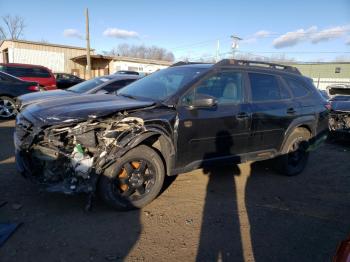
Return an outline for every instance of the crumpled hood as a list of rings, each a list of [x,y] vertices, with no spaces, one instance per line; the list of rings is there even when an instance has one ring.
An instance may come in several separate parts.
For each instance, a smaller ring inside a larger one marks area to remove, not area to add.
[[[151,101],[142,101],[114,95],[100,94],[83,94],[75,97],[67,97],[36,103],[28,106],[22,113],[27,119],[32,119],[34,118],[38,121],[43,122],[39,125],[48,125],[69,122],[73,122],[85,120],[89,118],[94,118],[107,115],[121,111],[147,107],[155,103]]]
[[[64,97],[69,97],[78,96],[81,94],[62,90],[53,90],[51,91],[39,92],[29,93],[18,97],[17,100],[21,108],[21,110],[31,104],[50,100],[59,98]]]

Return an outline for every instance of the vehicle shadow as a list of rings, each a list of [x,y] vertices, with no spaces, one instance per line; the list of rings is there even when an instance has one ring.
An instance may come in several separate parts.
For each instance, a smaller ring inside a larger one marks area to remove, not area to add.
[[[350,233],[350,226],[346,221],[350,215],[349,206],[350,196],[341,192],[349,192],[350,178],[343,176],[340,183],[333,180],[335,176],[339,176],[345,167],[336,170],[331,166],[327,167],[319,163],[325,159],[317,156],[311,158],[308,166],[304,172],[295,177],[288,177],[278,174],[271,170],[273,161],[256,162],[252,164],[251,171],[246,184],[245,195],[246,205],[249,218],[251,240],[255,261],[330,261],[335,253],[336,248],[340,241]]]
[[[198,251],[196,261],[330,261],[334,255],[338,244],[349,236],[350,228],[348,221],[350,214],[350,178],[348,174],[350,164],[346,163],[340,164],[339,158],[344,158],[344,151],[335,146],[326,143],[316,154],[311,154],[307,168],[299,176],[290,177],[282,175],[274,171],[274,160],[226,166],[220,165],[204,167],[204,174],[209,176],[203,212]],[[217,151],[228,150],[229,144],[217,141]],[[205,157],[211,156],[213,152],[205,155]],[[330,164],[335,163],[337,168]]]
[[[10,126],[7,125],[8,122],[1,122],[0,124],[7,124],[5,125],[0,125],[0,135],[1,133],[0,140],[0,173],[2,169],[1,165],[11,162],[12,161],[13,163],[13,159],[11,160],[11,159],[14,155],[13,145],[13,141],[12,137],[13,137],[14,128]]]
[[[240,227],[238,217],[238,212],[236,198],[236,189],[234,176],[240,176],[240,171],[237,165],[231,164],[231,165],[215,163],[216,164],[205,164],[203,167],[203,173],[209,177],[207,187],[202,219],[199,244],[196,261],[243,261],[242,249],[241,244]],[[208,159],[222,155],[229,155],[233,141],[230,135],[227,131],[220,131],[216,136],[216,152],[206,153],[202,159]]]

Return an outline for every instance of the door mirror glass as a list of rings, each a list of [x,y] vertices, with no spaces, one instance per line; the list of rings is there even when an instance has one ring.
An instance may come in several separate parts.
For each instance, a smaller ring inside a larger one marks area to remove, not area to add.
[[[198,94],[192,102],[190,106],[189,107],[194,109],[195,108],[210,108],[216,106],[217,102],[216,98],[213,97],[208,95]]]

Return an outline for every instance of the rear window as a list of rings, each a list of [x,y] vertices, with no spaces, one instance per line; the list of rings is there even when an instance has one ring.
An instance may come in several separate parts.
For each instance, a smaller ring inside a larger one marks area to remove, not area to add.
[[[9,74],[19,77],[30,77],[45,78],[49,78],[51,77],[50,73],[46,70],[42,68],[32,68],[20,67],[0,66],[0,70],[3,71],[7,72]]]
[[[256,102],[263,101],[271,101],[275,100],[286,99],[290,97],[290,96],[287,90],[283,89],[278,83],[278,81],[276,77],[272,75],[256,73],[249,73],[249,75],[252,97],[252,101]]]

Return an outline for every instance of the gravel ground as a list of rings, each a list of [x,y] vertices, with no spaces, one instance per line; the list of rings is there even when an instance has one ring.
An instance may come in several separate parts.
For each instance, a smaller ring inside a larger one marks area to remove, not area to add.
[[[296,177],[283,177],[272,171],[269,162],[253,163],[196,171],[181,175],[152,203],[144,209],[128,212],[116,212],[97,199],[91,212],[85,213],[84,208],[86,196],[69,196],[39,192],[38,188],[18,175],[15,170],[12,139],[14,121],[2,121],[0,125],[0,199],[9,202],[0,209],[0,223],[9,222],[23,222],[23,224],[0,249],[0,261],[68,261],[239,261],[330,261],[339,242],[350,234],[350,182],[349,163],[350,142],[343,140],[325,144],[317,151],[312,153],[308,167],[302,174]]]

